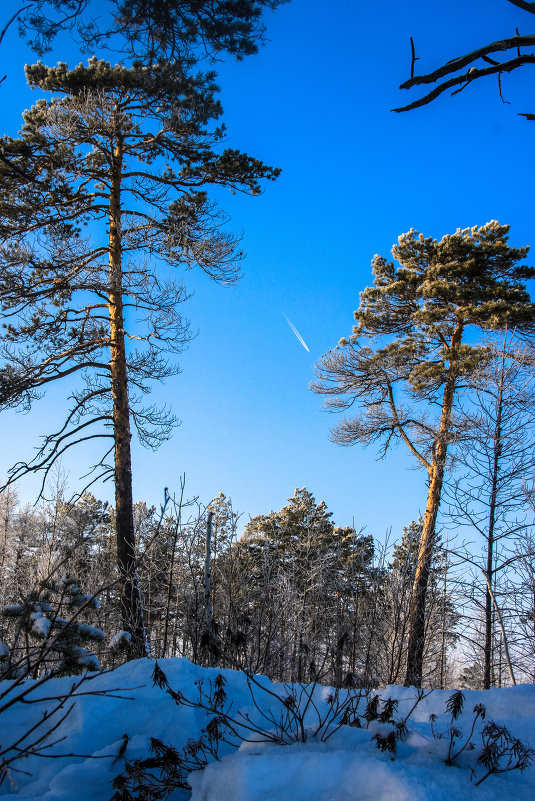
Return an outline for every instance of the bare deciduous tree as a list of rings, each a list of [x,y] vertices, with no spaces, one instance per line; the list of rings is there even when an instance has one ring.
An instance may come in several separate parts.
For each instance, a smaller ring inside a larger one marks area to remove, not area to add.
[[[535,410],[533,406],[533,376],[528,348],[521,348],[510,336],[491,344],[491,358],[482,370],[466,411],[475,421],[470,434],[457,449],[455,455],[456,471],[448,487],[446,496],[450,503],[448,518],[456,525],[469,528],[470,545],[463,557],[476,571],[475,581],[484,602],[474,598],[474,603],[484,614],[483,673],[482,687],[487,689],[492,685],[495,624],[499,627],[510,678],[515,683],[505,622],[506,603],[500,600],[506,597],[504,578],[507,572],[515,569],[516,540],[530,528],[531,521],[525,488],[530,484],[535,467],[534,442]],[[474,555],[474,536],[485,543],[482,559]]]

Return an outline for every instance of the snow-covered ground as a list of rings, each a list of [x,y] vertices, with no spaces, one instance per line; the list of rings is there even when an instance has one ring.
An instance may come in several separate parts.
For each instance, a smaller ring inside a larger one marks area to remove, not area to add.
[[[475,705],[486,706],[486,720],[478,719],[472,742],[451,767],[445,764],[450,739],[432,735],[449,731],[452,717],[444,711],[452,692],[435,690],[420,701],[408,721],[407,737],[397,744],[396,754],[378,750],[372,734],[387,735],[393,726],[372,721],[367,729],[342,726],[324,742],[313,739],[284,746],[261,742],[244,742],[238,749],[222,746],[222,759],[189,776],[193,801],[381,801],[506,801],[534,801],[535,767],[490,776],[477,786],[486,769],[477,760],[482,748],[481,730],[490,721],[508,728],[513,736],[535,747],[535,685],[524,685],[484,692],[466,691],[463,712],[454,725],[465,735],[456,737],[455,753],[464,743],[472,725]],[[175,703],[165,690],[152,685],[153,662],[139,659],[81,685],[77,693],[94,693],[78,697],[68,717],[54,733],[52,739],[65,738],[49,749],[50,754],[69,754],[61,758],[30,757],[13,763],[9,775],[0,786],[0,797],[13,796],[22,801],[107,801],[113,794],[111,780],[124,769],[124,760],[119,754],[127,733],[126,759],[145,757],[149,754],[148,737],[156,737],[180,750],[190,738],[197,738],[210,717],[202,710]],[[160,661],[172,689],[195,699],[200,681],[206,689],[220,672],[226,678],[227,707],[230,702],[234,718],[240,710],[267,730],[272,727],[262,714],[270,711],[276,720],[287,712],[275,696],[255,686],[253,699],[243,674],[229,670],[201,669],[183,658]],[[54,701],[49,700],[34,704],[16,704],[0,714],[0,749],[17,741]],[[379,693],[382,699],[395,698],[400,702],[393,718],[400,721],[416,702],[415,689],[390,686]],[[316,687],[305,721],[313,727],[329,708],[330,688]],[[48,699],[67,692],[75,679],[50,679],[34,693]],[[260,678],[265,687],[285,699],[288,690]],[[177,801],[189,795],[180,789],[170,797]],[[431,726],[430,715],[438,716]],[[364,712],[365,698],[359,710]]]

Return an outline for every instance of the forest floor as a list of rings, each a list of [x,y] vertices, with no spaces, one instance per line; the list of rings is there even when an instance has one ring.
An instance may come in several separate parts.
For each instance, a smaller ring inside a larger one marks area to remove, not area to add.
[[[535,766],[490,775],[478,784],[488,771],[480,759],[483,750],[498,770],[522,756],[521,742],[535,747],[535,685],[527,685],[483,691],[464,691],[464,705],[455,722],[445,708],[453,690],[428,690],[407,719],[406,736],[396,741],[395,753],[377,748],[377,738],[384,743],[397,726],[374,719],[374,704],[365,709],[376,693],[381,699],[375,706],[377,716],[384,712],[387,697],[399,701],[390,719],[398,722],[405,718],[418,699],[416,689],[393,686],[362,696],[357,714],[362,727],[320,723],[337,708],[354,710],[349,718],[355,722],[354,706],[347,706],[347,690],[333,696],[333,689],[318,685],[311,690],[294,687],[295,701],[291,701],[292,685],[277,685],[255,676],[252,684],[242,672],[201,668],[182,658],[159,661],[171,688],[192,700],[198,699],[201,682],[204,693],[218,688],[217,675],[223,675],[226,698],[221,708],[257,732],[240,731],[250,742],[220,745],[220,759],[189,775],[192,801],[440,801],[532,801],[535,782]],[[197,707],[178,703],[162,688],[153,684],[154,662],[139,659],[83,682],[57,715],[63,715],[74,699],[73,709],[49,739],[56,742],[44,751],[48,756],[28,756],[13,762],[0,787],[0,796],[26,801],[107,801],[113,796],[112,779],[125,770],[125,760],[148,757],[150,736],[181,750],[191,738],[196,740],[212,715]],[[5,748],[31,729],[53,703],[52,698],[68,694],[76,678],[61,678],[48,680],[26,698],[45,699],[31,704],[16,703],[0,714],[0,748]],[[302,737],[299,718],[307,705],[304,724],[307,741],[282,745],[258,741],[271,737],[281,723],[278,735],[292,739],[292,730]],[[189,791],[175,789],[169,798],[176,801],[190,797]],[[450,766],[446,764],[453,728],[451,756],[462,750]],[[46,729],[41,725],[29,739],[36,740]],[[508,741],[504,726],[514,739]],[[0,690],[9,689],[4,681]]]

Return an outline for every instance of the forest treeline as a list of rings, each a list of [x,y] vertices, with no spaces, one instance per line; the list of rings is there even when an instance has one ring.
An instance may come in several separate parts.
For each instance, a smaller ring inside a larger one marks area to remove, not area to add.
[[[244,668],[279,681],[322,681],[337,686],[401,683],[406,668],[408,615],[423,520],[413,521],[388,553],[371,535],[334,524],[324,501],[318,503],[311,492],[299,488],[280,511],[253,517],[238,538],[238,518],[229,499],[220,493],[207,507],[170,501],[164,513],[139,502],[134,506],[139,554],[138,573],[149,648],[152,658],[184,656],[202,665]],[[1,495],[0,532],[0,663],[3,677],[14,677],[27,669],[36,677],[47,672],[71,673],[116,665],[130,657],[129,635],[123,628],[119,599],[112,508],[87,493],[74,504],[59,498],[38,508],[20,506],[12,489]],[[484,581],[442,538],[434,551],[426,615],[424,661],[424,686],[484,686]],[[533,579],[535,560],[524,551],[512,569],[504,569],[495,587],[513,668],[519,680],[535,679],[535,633],[533,625]],[[503,637],[493,613],[491,682],[498,685],[510,682],[503,646]],[[206,545],[210,517],[211,547],[208,561]]]

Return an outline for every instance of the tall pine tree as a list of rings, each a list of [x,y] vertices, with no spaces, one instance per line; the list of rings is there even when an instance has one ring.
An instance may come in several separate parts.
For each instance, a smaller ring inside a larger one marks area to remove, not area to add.
[[[534,331],[535,310],[524,281],[535,276],[535,268],[519,265],[528,249],[508,246],[508,227],[493,221],[483,226],[459,230],[438,240],[425,237],[414,230],[400,236],[391,253],[398,264],[376,255],[372,263],[375,284],[362,292],[351,339],[342,339],[338,347],[324,356],[317,366],[318,381],[312,389],[328,396],[327,405],[339,411],[359,404],[364,411],[334,428],[333,439],[340,444],[382,442],[383,456],[395,440],[402,440],[428,474],[428,494],[415,574],[409,620],[406,684],[421,685],[425,629],[425,603],[448,447],[459,432],[454,414],[455,397],[464,378],[472,375],[488,354],[488,348],[475,340],[477,332],[499,330],[508,327],[527,332]],[[370,338],[370,345],[361,346],[360,337]],[[408,400],[416,405],[406,406]]]
[[[16,172],[7,166],[0,174],[0,256],[3,265],[0,298],[7,323],[3,348],[4,365],[0,371],[0,406],[30,404],[50,382],[78,375],[81,381],[71,396],[71,407],[63,423],[46,437],[34,460],[14,466],[10,480],[33,471],[46,477],[57,460],[75,445],[93,438],[110,437],[112,442],[118,563],[121,577],[121,602],[124,625],[132,634],[135,656],[143,653],[141,609],[136,581],[131,458],[131,422],[143,443],[153,448],[168,437],[174,420],[166,412],[142,403],[151,379],[161,380],[176,371],[164,353],[181,350],[188,333],[178,308],[186,293],[168,269],[198,267],[219,283],[233,282],[241,255],[235,238],[222,228],[226,218],[208,198],[205,187],[217,185],[252,194],[260,192],[260,179],[274,179],[279,172],[240,152],[228,149],[216,153],[224,131],[210,123],[221,115],[213,74],[188,76],[177,63],[162,63],[151,68],[138,65],[128,68],[93,59],[71,71],[64,63],[50,69],[40,63],[25,70],[31,87],[55,93],[51,101],[41,100],[25,115],[21,137],[3,139],[3,151]],[[21,172],[33,180],[21,183]],[[107,471],[105,456],[99,464]]]

